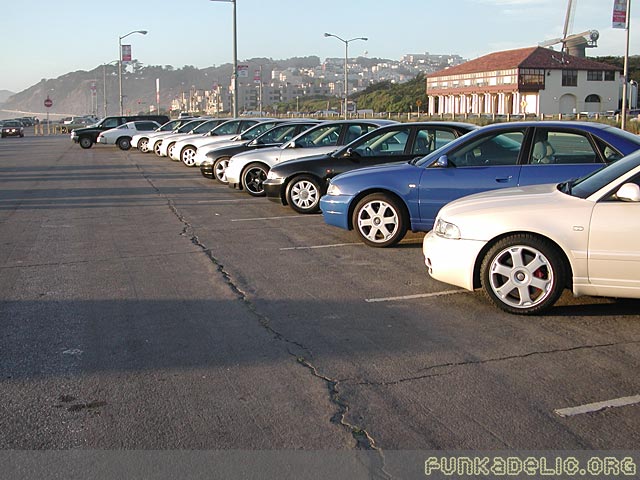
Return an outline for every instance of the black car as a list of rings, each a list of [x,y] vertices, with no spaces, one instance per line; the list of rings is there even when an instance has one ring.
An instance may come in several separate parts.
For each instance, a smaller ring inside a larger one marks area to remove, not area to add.
[[[71,140],[78,144],[85,149],[91,148],[94,143],[96,143],[98,135],[103,131],[114,128],[131,121],[145,120],[154,121],[161,125],[169,121],[169,117],[165,115],[137,115],[133,116],[112,116],[106,117],[95,125],[84,128],[74,129],[71,133]]]
[[[21,122],[17,120],[10,120],[8,121],[4,121],[1,130],[1,138],[6,138],[4,137],[11,136],[24,137],[24,128]]]
[[[246,131],[238,137],[238,141],[231,145],[227,145],[217,148],[213,147],[206,155],[207,159],[200,166],[200,170],[203,176],[214,179],[223,184],[227,184],[225,171],[231,157],[236,154],[251,150],[279,146],[295,137],[309,128],[320,123],[320,120],[291,120],[289,121],[283,121],[252,139],[248,139],[244,134],[249,134],[252,129]]]
[[[321,196],[325,194],[330,179],[338,174],[355,169],[384,163],[409,161],[426,155],[477,127],[466,123],[435,121],[397,124],[378,128],[330,154],[314,156],[291,160],[272,167],[263,185],[267,197],[271,200],[290,206],[299,213],[313,213],[319,211],[319,201]]]

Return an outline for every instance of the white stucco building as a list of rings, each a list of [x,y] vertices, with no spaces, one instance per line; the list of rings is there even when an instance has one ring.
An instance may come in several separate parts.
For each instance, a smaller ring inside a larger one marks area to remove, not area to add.
[[[620,69],[614,66],[540,47],[527,48],[493,53],[451,68],[428,75],[426,81],[429,114],[462,114],[466,113],[483,114],[566,114],[584,112],[600,112],[618,109],[620,94]]]

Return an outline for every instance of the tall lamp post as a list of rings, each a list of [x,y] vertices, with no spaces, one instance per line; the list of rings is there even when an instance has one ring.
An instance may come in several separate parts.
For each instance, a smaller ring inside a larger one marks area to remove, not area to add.
[[[345,44],[345,51],[344,74],[344,109],[343,111],[345,120],[348,118],[348,113],[347,109],[348,105],[348,47],[349,43],[356,40],[361,40],[366,41],[369,39],[365,37],[359,37],[346,40],[336,35],[329,33],[324,33],[324,37],[333,37],[339,40]]]
[[[102,64],[103,76],[103,117],[107,117],[107,93],[106,70],[106,66],[109,65],[114,65],[118,64],[118,60]]]
[[[123,116],[123,103],[122,80],[122,65],[123,61],[122,54],[122,40],[130,35],[138,33],[144,35],[148,33],[146,30],[137,30],[128,33],[125,35],[119,37],[119,51],[118,55],[119,60],[118,63],[119,67],[118,71],[119,77],[119,101],[120,115]]]
[[[238,115],[238,80],[237,75],[238,71],[237,48],[237,28],[236,5],[236,0],[209,0],[211,1],[233,3],[233,33],[232,31],[233,39],[233,70],[232,77],[233,91],[232,114],[235,119]]]

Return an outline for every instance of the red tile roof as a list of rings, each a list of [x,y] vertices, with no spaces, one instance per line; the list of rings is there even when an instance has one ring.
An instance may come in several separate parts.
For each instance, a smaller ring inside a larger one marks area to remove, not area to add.
[[[573,56],[542,47],[531,47],[492,53],[464,63],[460,65],[436,72],[428,75],[427,78],[487,72],[520,68],[532,68],[552,70],[564,69],[579,70],[595,70],[620,71],[618,67],[586,58]]]

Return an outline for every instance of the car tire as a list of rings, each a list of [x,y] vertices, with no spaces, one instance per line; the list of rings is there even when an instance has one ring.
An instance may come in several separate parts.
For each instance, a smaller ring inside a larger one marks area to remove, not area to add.
[[[228,166],[231,157],[221,157],[216,159],[213,165],[213,178],[222,184],[228,184],[226,173],[226,169]]]
[[[117,143],[118,147],[122,150],[129,150],[131,147],[131,139],[127,137],[122,137],[118,139]]]
[[[84,149],[88,149],[92,147],[93,143],[93,141],[88,137],[81,137],[79,140],[79,145]]]
[[[247,165],[242,172],[241,181],[243,189],[250,195],[256,197],[261,197],[265,196],[264,188],[263,184],[267,177],[269,169],[266,165],[258,162],[254,162]]]
[[[139,151],[143,153],[147,153],[149,150],[148,146],[149,140],[148,138],[141,138],[138,143],[138,145],[137,147]]]
[[[158,156],[160,156],[160,152],[161,142],[163,141],[158,141],[154,143],[153,148],[153,152]]]
[[[315,213],[319,211],[319,203],[322,192],[320,181],[315,177],[308,175],[300,175],[293,178],[286,187],[286,200],[289,206],[297,212],[302,214]]]
[[[358,202],[354,210],[352,220],[353,226],[362,241],[369,246],[383,248],[395,245],[404,237],[407,231],[408,220],[404,207],[399,200],[389,194],[381,193],[374,193],[365,197]]]
[[[171,161],[175,161],[171,156],[175,148],[175,146],[176,142],[171,142],[167,147],[167,156]]]
[[[181,160],[186,166],[191,167],[195,167],[195,158],[197,151],[194,146],[189,145],[183,149],[180,155]]]
[[[548,309],[558,300],[566,286],[567,274],[566,264],[559,249],[550,241],[530,234],[515,234],[502,239],[492,246],[483,258],[480,273],[482,287],[488,299],[499,308],[509,313],[527,315],[538,314]]]

